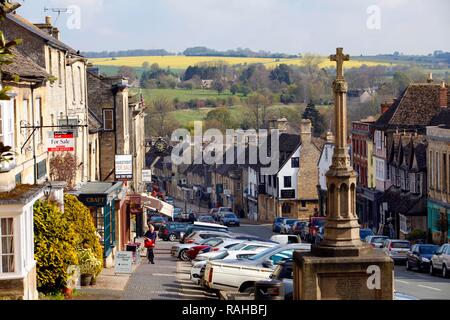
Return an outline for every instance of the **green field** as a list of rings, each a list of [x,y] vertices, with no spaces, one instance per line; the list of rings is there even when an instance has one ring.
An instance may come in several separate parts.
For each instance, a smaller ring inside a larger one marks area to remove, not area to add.
[[[176,98],[181,102],[186,102],[192,99],[199,99],[203,100],[210,99],[225,99],[232,96],[232,95],[228,90],[219,95],[217,91],[213,90],[209,90],[195,89],[191,90],[183,89],[142,89],[143,96],[146,102],[151,102],[158,98],[165,97],[171,100]],[[133,89],[133,92],[138,92],[140,89]]]

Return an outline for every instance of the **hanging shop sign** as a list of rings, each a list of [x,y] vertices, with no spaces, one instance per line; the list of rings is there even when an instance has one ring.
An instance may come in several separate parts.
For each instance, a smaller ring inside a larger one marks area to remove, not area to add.
[[[73,131],[50,131],[49,134],[48,145],[48,149],[47,147],[48,152],[75,152],[75,137]]]
[[[133,178],[133,160],[132,155],[116,155],[115,158],[115,173],[116,181],[131,181]]]
[[[142,179],[143,183],[151,183],[152,181],[152,170],[142,170]]]

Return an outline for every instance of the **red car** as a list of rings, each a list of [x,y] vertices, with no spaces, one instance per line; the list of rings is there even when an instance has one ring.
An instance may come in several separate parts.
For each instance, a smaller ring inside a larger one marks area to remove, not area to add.
[[[188,258],[192,260],[196,258],[200,251],[207,248],[210,248],[210,246],[206,245],[200,245],[193,247],[188,250],[187,253]]]

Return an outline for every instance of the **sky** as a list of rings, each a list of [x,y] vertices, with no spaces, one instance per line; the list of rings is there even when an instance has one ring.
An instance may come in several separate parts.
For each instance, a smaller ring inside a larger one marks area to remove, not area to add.
[[[294,54],[310,52],[325,55],[335,52],[335,47],[342,47],[351,55],[369,55],[398,52],[406,54],[427,54],[437,50],[450,51],[450,18],[450,0],[444,0],[169,0],[14,0],[23,4],[18,13],[34,23],[43,22],[46,15],[51,15],[54,25],[61,30],[61,39],[73,48],[83,51],[109,51],[139,49],[165,49],[171,52],[180,52],[189,47],[204,46],[218,50],[242,48]],[[45,9],[70,8],[69,12],[59,14]]]

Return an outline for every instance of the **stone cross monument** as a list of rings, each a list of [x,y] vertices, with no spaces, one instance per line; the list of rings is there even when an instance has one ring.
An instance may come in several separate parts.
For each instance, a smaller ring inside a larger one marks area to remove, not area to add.
[[[361,241],[359,232],[360,228],[356,208],[356,192],[357,176],[350,164],[347,142],[347,97],[348,85],[344,77],[344,62],[350,60],[349,55],[345,55],[342,48],[337,48],[336,55],[330,56],[330,60],[337,62],[337,77],[333,84],[335,99],[335,149],[332,164],[327,175],[328,200],[324,239],[319,245],[313,245],[310,253],[294,252],[294,300],[350,300],[367,299],[372,300],[379,299],[389,300],[393,299],[393,261],[387,256]]]

